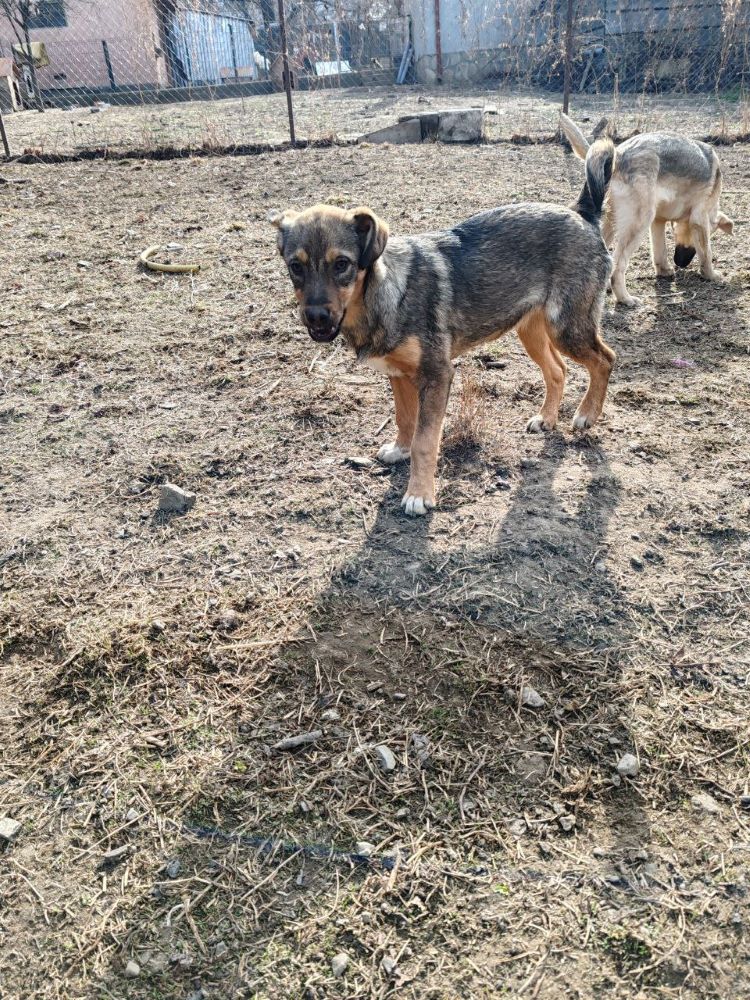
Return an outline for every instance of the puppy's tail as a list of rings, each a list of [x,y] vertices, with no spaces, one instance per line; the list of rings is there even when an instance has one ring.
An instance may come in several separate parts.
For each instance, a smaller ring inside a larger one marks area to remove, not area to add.
[[[582,218],[593,224],[597,224],[601,216],[603,204],[611,177],[615,155],[615,148],[613,142],[609,139],[599,139],[590,146],[585,158],[586,181],[576,203],[573,208]]]
[[[581,159],[585,159],[590,148],[590,144],[579,127],[565,114],[560,112],[560,122],[561,128],[576,155]]]

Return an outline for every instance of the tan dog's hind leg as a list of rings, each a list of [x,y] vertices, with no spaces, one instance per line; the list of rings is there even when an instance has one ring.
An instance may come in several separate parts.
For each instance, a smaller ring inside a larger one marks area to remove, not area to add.
[[[448,364],[440,374],[419,390],[419,412],[411,449],[411,467],[408,487],[401,504],[408,515],[423,515],[435,505],[435,476],[444,420],[453,374],[452,365]]]
[[[707,217],[702,216],[697,219],[691,216],[690,229],[693,244],[699,257],[701,273],[707,280],[721,280],[722,276],[714,270],[713,263],[710,230]]]
[[[673,278],[676,273],[670,262],[668,256],[665,233],[666,222],[661,219],[655,219],[651,224],[650,230],[651,240],[651,251],[653,264],[657,275],[666,278]]]
[[[409,458],[419,410],[419,400],[417,388],[407,376],[401,377],[389,377],[395,401],[397,436],[395,441],[381,447],[377,456],[378,460],[387,465],[399,463]]]
[[[551,342],[549,324],[542,311],[536,311],[526,315],[517,328],[517,333],[529,357],[540,367],[545,381],[546,393],[540,412],[529,420],[526,429],[530,433],[552,430],[556,424],[564,389],[566,374],[566,364]]]

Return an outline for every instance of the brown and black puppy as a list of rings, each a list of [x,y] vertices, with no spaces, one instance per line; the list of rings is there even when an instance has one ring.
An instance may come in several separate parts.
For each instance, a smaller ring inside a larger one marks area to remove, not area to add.
[[[420,236],[389,238],[388,226],[367,208],[346,211],[321,204],[302,212],[286,211],[270,218],[278,230],[278,248],[288,267],[304,324],[316,342],[332,342],[340,332],[361,362],[389,376],[395,400],[398,437],[380,449],[378,460],[390,464],[411,458],[410,480],[402,504],[408,514],[422,515],[435,504],[435,474],[443,423],[453,375],[452,359],[515,328],[527,352],[542,370],[547,392],[540,411],[527,425],[529,431],[548,430],[556,425],[567,370],[562,354],[587,367],[591,381],[574,417],[574,429],[588,429],[600,416],[615,355],[599,335],[606,286],[610,275],[610,259],[599,232],[599,220],[615,150],[607,139],[593,145],[586,161],[587,182],[573,209],[541,204],[510,205],[482,213],[449,230]]]

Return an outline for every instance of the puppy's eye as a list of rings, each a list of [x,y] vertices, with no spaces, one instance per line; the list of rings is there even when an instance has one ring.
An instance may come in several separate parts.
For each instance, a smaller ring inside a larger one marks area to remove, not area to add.
[[[304,278],[304,268],[300,262],[296,260],[292,260],[289,264],[289,269],[292,279],[301,280]]]
[[[338,275],[342,275],[350,269],[351,265],[351,261],[347,258],[343,257],[336,258],[334,265],[334,272]]]

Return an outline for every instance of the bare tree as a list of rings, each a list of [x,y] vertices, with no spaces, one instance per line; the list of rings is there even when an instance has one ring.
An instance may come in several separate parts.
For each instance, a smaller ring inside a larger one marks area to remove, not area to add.
[[[0,14],[4,15],[10,24],[19,42],[23,47],[24,57],[29,65],[33,95],[37,108],[41,112],[44,108],[31,49],[30,26],[32,14],[36,12],[37,4],[36,0],[0,0]]]

